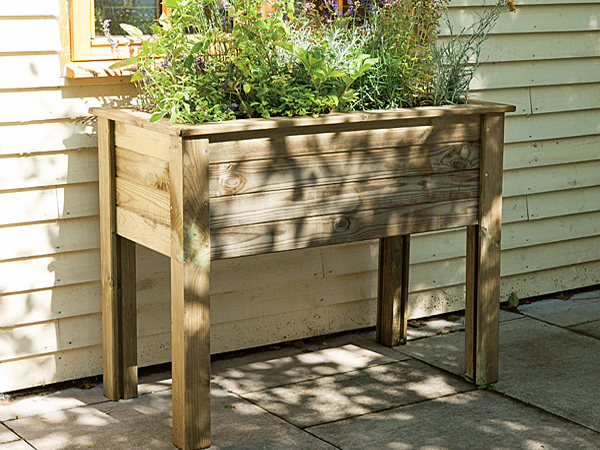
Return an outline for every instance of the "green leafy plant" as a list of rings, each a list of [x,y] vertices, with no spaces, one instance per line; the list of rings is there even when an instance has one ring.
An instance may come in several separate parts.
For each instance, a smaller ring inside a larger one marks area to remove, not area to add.
[[[461,102],[465,100],[473,47],[478,56],[481,38],[458,38],[445,47],[436,46],[438,23],[450,0],[347,0],[348,6],[344,11],[338,10],[337,0],[327,0],[299,5],[292,0],[279,0],[270,4],[270,13],[264,17],[256,3],[243,0],[163,0],[172,13],[149,27],[154,34],[143,42],[137,56],[118,62],[113,68],[135,65],[136,71],[132,78],[139,87],[139,108],[153,113],[151,121],[167,117],[173,122],[199,122],[229,120],[237,118],[328,114],[335,111],[381,109]],[[472,33],[481,36],[496,21],[484,14]],[[122,29],[135,37],[143,33],[136,26],[121,24]],[[501,0],[494,11],[503,9],[509,0]],[[457,59],[460,51],[466,52],[462,59]]]

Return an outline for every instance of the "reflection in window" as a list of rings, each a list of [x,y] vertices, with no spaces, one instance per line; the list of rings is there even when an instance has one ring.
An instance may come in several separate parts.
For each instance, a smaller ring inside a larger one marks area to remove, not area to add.
[[[105,26],[107,20],[110,20],[108,32],[113,35],[121,35],[125,34],[119,25],[122,23],[133,25],[140,29],[146,34],[151,34],[150,25],[154,24],[161,14],[161,0],[95,0],[94,4],[95,20],[95,30],[96,34],[102,36],[104,32],[103,24]]]

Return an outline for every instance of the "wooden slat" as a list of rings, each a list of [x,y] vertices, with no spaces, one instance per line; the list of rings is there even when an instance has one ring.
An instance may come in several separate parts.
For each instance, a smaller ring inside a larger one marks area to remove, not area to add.
[[[530,116],[512,116],[506,118],[506,142],[522,142],[555,139],[600,134],[600,121],[597,119],[600,113],[600,109],[591,109],[589,110],[584,110],[542,114],[533,114]]]
[[[479,170],[468,170],[459,172],[389,179],[334,185],[329,185],[269,192],[262,194],[251,194],[213,199],[211,203],[211,229],[250,225],[261,223],[329,215],[350,214],[361,211],[397,208],[420,203],[431,203],[472,198],[477,198],[479,183]]]
[[[122,361],[123,391],[122,395],[124,399],[137,397],[138,393],[137,331],[136,277],[136,251],[134,242],[120,236],[118,237],[119,255],[119,270],[121,303],[120,320],[120,328],[121,332],[119,338],[122,349]]]
[[[479,226],[467,226],[466,268],[465,323],[465,378],[470,381],[475,381],[476,377],[475,372],[475,366],[477,347],[476,337],[477,315],[477,303],[476,298],[478,290],[479,249]]]
[[[123,123],[169,135],[179,135],[179,129],[175,126],[169,126],[168,120],[163,120],[156,122],[150,122],[149,119],[152,115],[145,113],[128,109],[119,109],[111,107],[106,108],[98,107],[89,108],[89,113],[101,117],[105,117],[117,122]]]
[[[466,353],[465,360],[466,376],[479,385],[496,382],[498,378],[499,326],[500,264],[501,221],[502,217],[502,171],[504,120],[504,114],[486,114],[482,120],[481,179],[481,187],[479,207],[479,222],[477,227],[469,229],[467,252],[467,261],[476,267],[468,269],[476,281],[467,283],[468,296],[474,296],[471,304],[467,303],[470,309],[466,314],[473,318],[470,323],[471,329],[466,338],[474,337],[473,354]],[[471,237],[473,233],[477,233],[477,239]],[[472,375],[470,371],[470,366],[474,367]]]
[[[600,185],[600,160],[552,166],[539,167],[508,171],[504,171],[504,177],[505,195],[512,196],[527,194],[537,194],[552,191],[560,191],[564,192],[576,188],[592,187]]]
[[[169,208],[170,204],[169,194],[161,190],[131,182],[125,178],[116,177],[116,201],[118,206],[137,213],[154,222],[170,227],[170,212]]]
[[[521,169],[526,168],[584,162],[589,161],[596,161],[600,160],[600,135],[593,136],[581,136],[570,138],[541,141],[507,144],[504,148],[504,170]],[[600,64],[598,72],[600,75]]]
[[[408,293],[410,250],[410,235],[396,236],[380,239],[379,244],[379,257],[377,303],[377,322],[376,341],[386,346],[391,347],[406,343],[407,333]]]
[[[169,185],[169,163],[141,153],[116,147],[116,176],[120,177],[139,184],[162,190],[168,193]]]
[[[123,109],[105,108],[91,108],[90,113],[155,131],[187,137],[200,137],[225,133],[235,133],[254,132],[260,134],[272,134],[274,130],[281,131],[286,129],[302,127],[313,128],[321,126],[338,125],[344,124],[348,129],[356,129],[358,123],[361,128],[383,128],[397,126],[412,126],[418,123],[426,123],[430,120],[434,121],[439,118],[456,116],[461,117],[471,115],[475,116],[490,112],[507,112],[515,110],[513,106],[474,101],[467,105],[414,108],[391,110],[328,114],[317,118],[308,117],[259,119],[247,119],[215,123],[207,123],[195,125],[168,124],[166,118],[154,123],[148,121],[150,114]],[[405,121],[404,125],[392,123],[396,121]]]
[[[502,14],[497,23],[491,30],[489,34],[514,34],[571,31],[599,30],[599,22],[589,18],[600,16],[600,4],[573,4],[576,2],[570,2],[569,7],[565,8],[561,5],[547,5],[543,4],[527,5],[518,5],[516,14]],[[477,4],[472,4],[468,7],[452,8],[448,9],[448,16],[455,32],[459,31],[463,28],[467,28],[478,20],[478,14],[482,14],[481,2]],[[447,24],[443,23],[439,34],[450,35]]]
[[[172,239],[170,248],[171,270],[173,406],[172,432],[174,445],[184,450],[192,450],[209,447],[211,442],[210,409],[210,240],[208,173],[209,169],[208,140],[184,140],[173,138],[174,143],[170,158],[171,184],[170,194]]]
[[[170,135],[165,133],[143,128],[126,123],[121,122],[115,125],[115,145],[121,148],[141,152],[145,155],[158,159],[165,162],[169,162],[170,147],[172,143]]]
[[[501,62],[495,63],[484,62],[479,66],[471,83],[471,89],[494,89],[533,86],[565,85],[570,84],[600,82],[600,58],[567,59],[563,60],[559,59],[532,61]],[[569,66],[569,70],[563,69]]]
[[[164,255],[170,255],[171,236],[170,227],[153,221],[145,217],[140,214],[121,207],[117,207],[116,218],[118,234]]]
[[[405,177],[433,173],[472,169],[479,168],[479,147],[477,143],[466,142],[417,147],[394,148],[379,150],[358,150],[356,145],[352,147],[352,151],[308,156],[303,157],[245,161],[234,163],[212,164],[210,168],[210,184],[211,198],[235,194],[251,193],[311,186],[388,178],[399,176]]]
[[[211,136],[211,164],[262,159],[285,158],[341,152],[347,152],[349,148],[354,151],[396,148],[447,143],[476,142],[480,135],[478,116],[466,116],[464,117],[444,117],[387,124],[375,123],[379,128],[371,129],[356,125],[347,129],[341,128],[331,133],[331,126],[309,127],[290,130],[264,130],[233,135],[223,133],[218,135]]]
[[[550,192],[527,196],[528,218],[532,220],[589,212],[600,211],[600,186],[587,187],[589,188],[573,189],[562,191]]]
[[[600,103],[600,82],[585,84],[573,84],[561,86],[543,86],[531,88],[531,107],[534,114],[591,109],[597,108]]]
[[[368,211],[342,215],[329,215],[303,219],[275,222],[251,226],[211,230],[211,251],[213,259],[221,259],[332,244],[427,231],[443,228],[450,228],[471,225],[477,222],[477,208],[478,202],[475,198],[460,201],[413,205],[401,208],[381,210],[376,212]]]
[[[104,118],[99,118],[98,135],[99,158],[100,208],[101,217],[100,224],[101,256],[102,311],[103,323],[103,355],[104,395],[113,400],[119,400],[123,394],[122,353],[119,340],[120,336],[120,314],[119,269],[118,261],[119,257],[119,250],[116,232],[116,220],[114,208],[115,201],[114,132],[114,122]]]
[[[39,154],[8,158],[1,158],[0,163],[3,169],[0,173],[0,191],[5,190],[28,189],[32,188],[98,181],[98,160],[97,149],[89,148],[80,150],[49,154]]]

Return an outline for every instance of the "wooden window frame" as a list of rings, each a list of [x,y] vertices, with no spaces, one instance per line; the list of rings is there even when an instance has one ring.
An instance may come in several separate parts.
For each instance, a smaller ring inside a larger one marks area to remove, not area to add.
[[[114,37],[118,44],[117,49],[112,48],[107,38],[103,36],[95,36],[94,9],[94,0],[69,0],[70,33],[71,61],[75,62],[86,61],[106,61],[132,57],[135,53],[136,48],[141,44],[142,40],[123,36],[116,36]]]

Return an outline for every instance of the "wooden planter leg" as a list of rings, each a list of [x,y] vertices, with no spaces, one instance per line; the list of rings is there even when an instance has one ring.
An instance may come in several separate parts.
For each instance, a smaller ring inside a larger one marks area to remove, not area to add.
[[[211,442],[210,427],[210,289],[209,279],[210,269],[209,195],[208,186],[208,140],[184,140],[173,138],[170,162],[171,231],[172,235],[171,254],[172,350],[173,406],[173,445],[185,450],[192,450],[209,447]]]
[[[482,120],[481,134],[480,185],[479,225],[467,227],[467,264],[465,341],[466,346],[465,359],[465,377],[480,386],[498,381],[499,334],[500,264],[500,253],[502,201],[502,177],[504,118],[503,114],[486,114]]]
[[[124,398],[132,398],[137,396],[137,325],[136,310],[135,243],[116,235],[116,204],[114,142],[114,122],[104,118],[99,118],[98,136],[99,140],[99,175],[100,203],[101,261],[103,344],[103,377],[104,395],[113,400]]]
[[[410,244],[410,235],[381,238],[379,244],[378,291],[377,314],[377,342],[390,347],[406,343],[407,335],[408,287]]]

